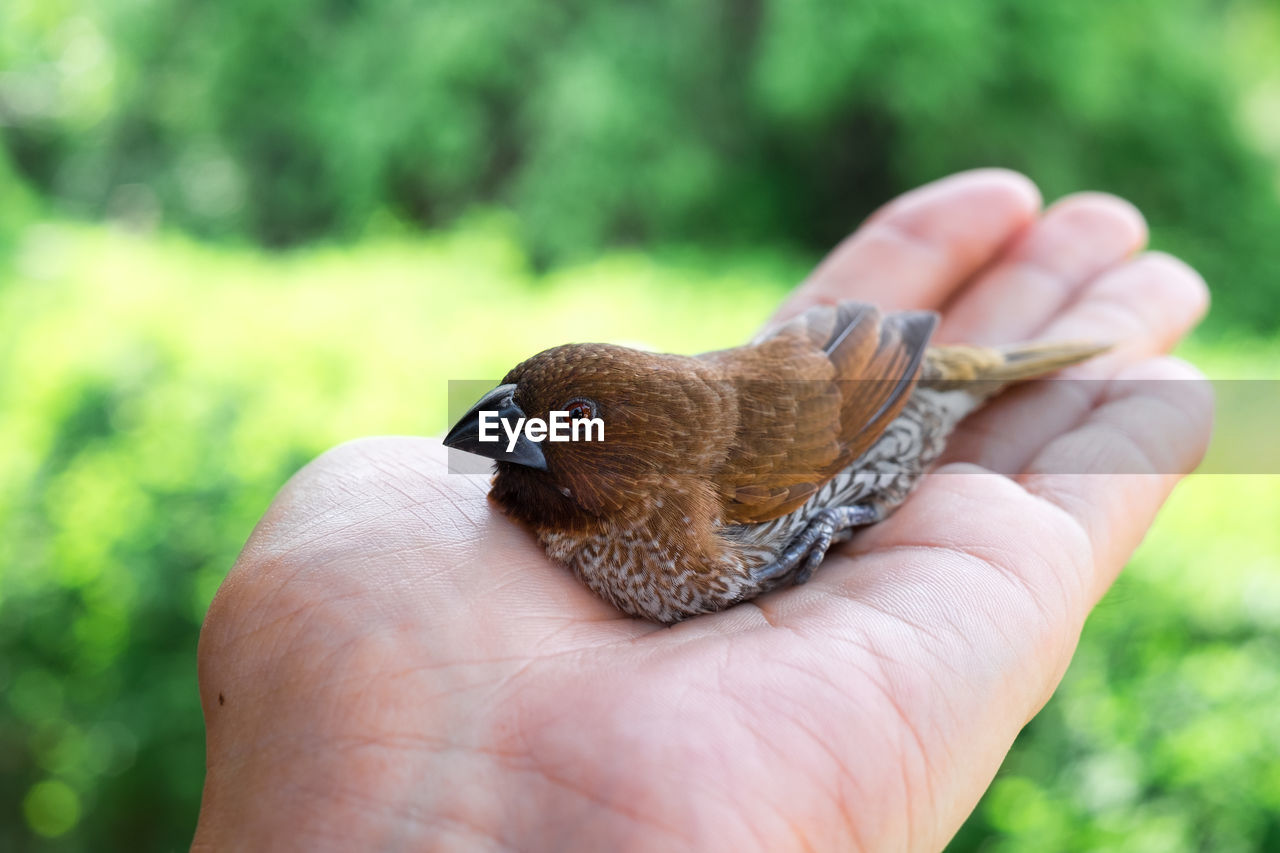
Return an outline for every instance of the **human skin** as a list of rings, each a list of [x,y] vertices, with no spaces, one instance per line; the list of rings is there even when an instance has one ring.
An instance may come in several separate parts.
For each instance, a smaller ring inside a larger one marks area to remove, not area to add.
[[[668,628],[628,618],[595,597],[486,500],[487,479],[448,473],[438,441],[414,438],[367,438],[330,451],[293,477],[270,508],[211,605],[200,642],[199,679],[207,729],[208,771],[194,848],[300,850],[939,850],[973,809],[1023,725],[1043,706],[1063,675],[1090,609],[1113,581],[1181,475],[1198,463],[1209,435],[1212,403],[1202,382],[1081,382],[1048,398],[1029,388],[1010,393],[964,425],[947,463],[894,514],[830,553],[810,583]],[[1042,211],[1035,186],[1014,172],[987,170],[959,174],[897,198],[840,245],[791,296],[775,320],[820,302],[859,298],[886,309],[933,308],[945,314],[936,341],[988,344],[1042,338],[1116,341],[1113,351],[1066,374],[1084,379],[1191,380],[1199,374],[1165,354],[1204,314],[1208,291],[1193,270],[1166,254],[1144,253],[1145,223],[1128,203],[1100,194],[1073,195]]]

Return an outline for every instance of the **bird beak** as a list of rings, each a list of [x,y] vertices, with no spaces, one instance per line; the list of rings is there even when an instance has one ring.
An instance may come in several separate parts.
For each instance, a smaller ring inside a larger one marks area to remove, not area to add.
[[[510,438],[501,424],[506,422],[513,428],[526,417],[525,413],[514,401],[515,384],[501,385],[484,395],[449,431],[443,442],[445,446],[499,461],[513,463],[538,470],[547,470],[547,463],[540,444],[527,438],[522,429],[509,452]],[[498,422],[490,420],[489,435],[497,435],[497,440],[480,441],[480,412],[496,412]]]

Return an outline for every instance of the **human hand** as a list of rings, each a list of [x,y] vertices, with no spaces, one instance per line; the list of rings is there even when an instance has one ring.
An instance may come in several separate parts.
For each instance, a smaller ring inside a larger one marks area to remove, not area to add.
[[[200,647],[200,682],[208,735],[208,770],[196,848],[343,849],[941,849],[979,800],[1019,730],[1047,700],[1067,666],[1086,615],[1126,561],[1180,475],[1195,466],[1207,441],[1212,407],[1200,382],[1080,382],[1063,394],[1031,386],[1014,390],[965,423],[949,454],[1014,476],[956,462],[939,470],[893,516],[831,552],[810,583],[668,628],[624,617],[547,559],[531,536],[488,505],[486,479],[449,474],[437,440],[373,438],[341,446],[302,470],[278,496],[209,609]],[[1197,274],[1167,255],[1138,255],[1146,229],[1131,206],[1104,195],[1073,196],[1039,214],[1039,197],[1024,177],[982,170],[946,179],[894,200],[832,253],[782,309],[788,315],[819,301],[855,297],[886,309],[933,308],[945,312],[938,340],[995,343],[1033,338],[1113,340],[1117,349],[1068,373],[1096,380],[1196,378],[1194,370],[1163,355],[1203,314],[1207,293]]]

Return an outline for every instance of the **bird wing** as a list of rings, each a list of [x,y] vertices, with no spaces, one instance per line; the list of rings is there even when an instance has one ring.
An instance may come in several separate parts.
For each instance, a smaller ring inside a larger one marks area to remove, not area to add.
[[[814,308],[746,346],[699,356],[717,366],[736,391],[738,415],[732,446],[716,479],[724,494],[724,524],[758,523],[784,515],[804,504],[824,483],[867,451],[905,405],[920,375],[924,354],[938,317],[930,311],[884,314],[866,303],[845,302]]]

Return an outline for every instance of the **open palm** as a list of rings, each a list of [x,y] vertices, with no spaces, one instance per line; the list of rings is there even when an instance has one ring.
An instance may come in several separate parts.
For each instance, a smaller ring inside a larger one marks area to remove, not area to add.
[[[627,618],[597,599],[485,500],[486,480],[447,473],[438,441],[402,438],[367,439],[333,450],[292,479],[260,524],[210,610],[201,642],[200,681],[208,731],[208,774],[196,846],[285,849],[940,849],[979,799],[1019,730],[1047,699],[1064,672],[1087,613],[1130,555],[1178,477],[1197,463],[1208,436],[1211,405],[1200,383],[1146,381],[1196,378],[1193,370],[1163,355],[1202,315],[1207,293],[1196,274],[1169,256],[1137,253],[1146,238],[1141,217],[1117,198],[1080,194],[1040,212],[1038,194],[1024,177],[983,170],[955,176],[896,199],[833,252],[782,310],[788,315],[816,302],[855,297],[888,309],[931,308],[944,312],[939,340],[994,343],[1042,337],[1117,341],[1115,351],[1068,374],[1086,381],[1019,388],[968,422],[952,444],[950,459],[894,516],[831,553],[810,583],[668,628]]]

